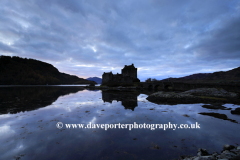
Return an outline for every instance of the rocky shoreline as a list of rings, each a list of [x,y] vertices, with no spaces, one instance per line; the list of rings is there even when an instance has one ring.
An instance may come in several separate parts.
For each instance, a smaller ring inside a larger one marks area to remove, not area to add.
[[[178,93],[174,92],[164,92],[162,91],[156,92],[147,97],[147,101],[148,99],[150,102],[170,104],[182,104],[201,103],[227,103],[240,104],[240,102],[238,94],[221,89],[211,88],[196,88],[198,89],[194,89],[183,92]]]
[[[212,154],[209,154],[207,150],[202,148],[198,149],[197,154],[197,156],[181,156],[179,160],[240,160],[240,146],[235,146],[226,144],[226,145],[223,146],[223,149],[219,155],[217,152],[213,152]]]

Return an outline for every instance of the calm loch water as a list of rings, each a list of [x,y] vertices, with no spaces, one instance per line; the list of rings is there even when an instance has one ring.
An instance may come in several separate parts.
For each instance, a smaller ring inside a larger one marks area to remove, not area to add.
[[[60,160],[69,159],[167,159],[176,159],[181,155],[196,155],[197,148],[204,148],[211,152],[215,151],[220,152],[224,144],[240,145],[240,116],[231,114],[230,110],[214,110],[203,108],[201,104],[159,105],[146,101],[147,94],[135,92],[110,92],[97,90],[93,91],[85,90],[80,87],[57,86],[39,87],[21,87],[0,87],[0,159],[6,160],[17,159],[25,160],[40,159],[56,159]],[[64,124],[89,124],[90,121],[93,124],[132,124],[135,122],[141,124],[168,124],[169,122],[173,124],[192,124],[198,122],[200,125],[200,129],[178,129],[174,130],[170,129],[165,130],[161,129],[152,130],[148,129],[133,129],[130,131],[127,129],[109,129],[106,131],[103,129],[83,129],[75,128],[67,129]],[[227,115],[229,120],[225,120],[205,115],[197,114],[201,112],[213,112]],[[230,108],[236,108],[240,106],[231,104],[225,104],[224,106]],[[61,121],[64,125],[62,129],[57,129],[56,124]]]

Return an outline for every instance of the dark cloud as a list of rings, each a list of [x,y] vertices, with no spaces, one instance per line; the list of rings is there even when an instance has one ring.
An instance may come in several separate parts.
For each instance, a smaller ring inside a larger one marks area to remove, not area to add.
[[[237,58],[240,58],[240,34],[239,30],[240,26],[240,16],[236,16],[238,17],[232,17],[231,19],[227,20],[226,19],[226,24],[222,24],[224,25],[218,29],[212,31],[208,33],[208,34],[212,35],[204,39],[195,46],[192,47],[192,50],[197,50],[199,54],[209,60],[222,59],[227,60],[225,59],[233,60]]]
[[[44,0],[24,0],[20,1],[16,0],[1,0],[0,5],[0,53],[4,55],[18,56],[22,57],[33,58],[51,63],[62,72],[78,75],[80,77],[101,76],[104,71],[121,72],[121,68],[125,65],[129,65],[133,63],[139,68],[139,76],[141,80],[151,77],[159,78],[175,77],[179,77],[194,73],[207,72],[211,72],[230,69],[239,66],[240,62],[240,34],[239,30],[240,26],[240,2],[236,0],[230,1],[225,0],[197,1],[185,0],[181,1],[177,0],[171,1],[165,0],[161,1],[155,0],[114,1],[110,0],[99,1],[91,0],[54,0],[50,1]]]

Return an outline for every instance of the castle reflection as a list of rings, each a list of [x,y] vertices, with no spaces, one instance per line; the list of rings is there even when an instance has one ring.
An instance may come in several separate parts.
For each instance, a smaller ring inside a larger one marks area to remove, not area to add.
[[[138,105],[137,98],[140,94],[139,92],[131,92],[115,91],[102,91],[102,99],[105,103],[106,102],[112,103],[113,100],[120,101],[121,101],[123,106],[124,106],[125,109],[131,109],[133,112],[134,110]]]

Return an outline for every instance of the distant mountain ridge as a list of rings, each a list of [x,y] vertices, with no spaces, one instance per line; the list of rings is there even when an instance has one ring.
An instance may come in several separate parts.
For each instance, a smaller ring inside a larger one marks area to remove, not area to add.
[[[102,79],[98,77],[90,77],[88,78],[87,79],[87,80],[94,81],[99,84],[103,83],[102,82]]]
[[[9,56],[2,56],[4,55],[0,56],[0,85],[44,85],[48,84],[50,85],[71,84],[85,84],[96,83],[85,79],[77,77],[78,76],[71,75],[64,73],[59,72],[57,68],[56,68],[52,65],[38,60],[23,58],[18,57],[14,56],[13,57]]]
[[[177,78],[168,78],[161,81],[166,81],[168,80],[173,81],[190,82],[224,82],[240,82],[240,67],[238,67],[228,71],[222,71],[211,73],[201,73],[193,74],[188,76]]]
[[[180,78],[185,79],[187,80],[188,79],[203,79],[210,75],[211,74],[213,73],[196,73],[198,74],[193,74],[188,76],[182,77]]]

